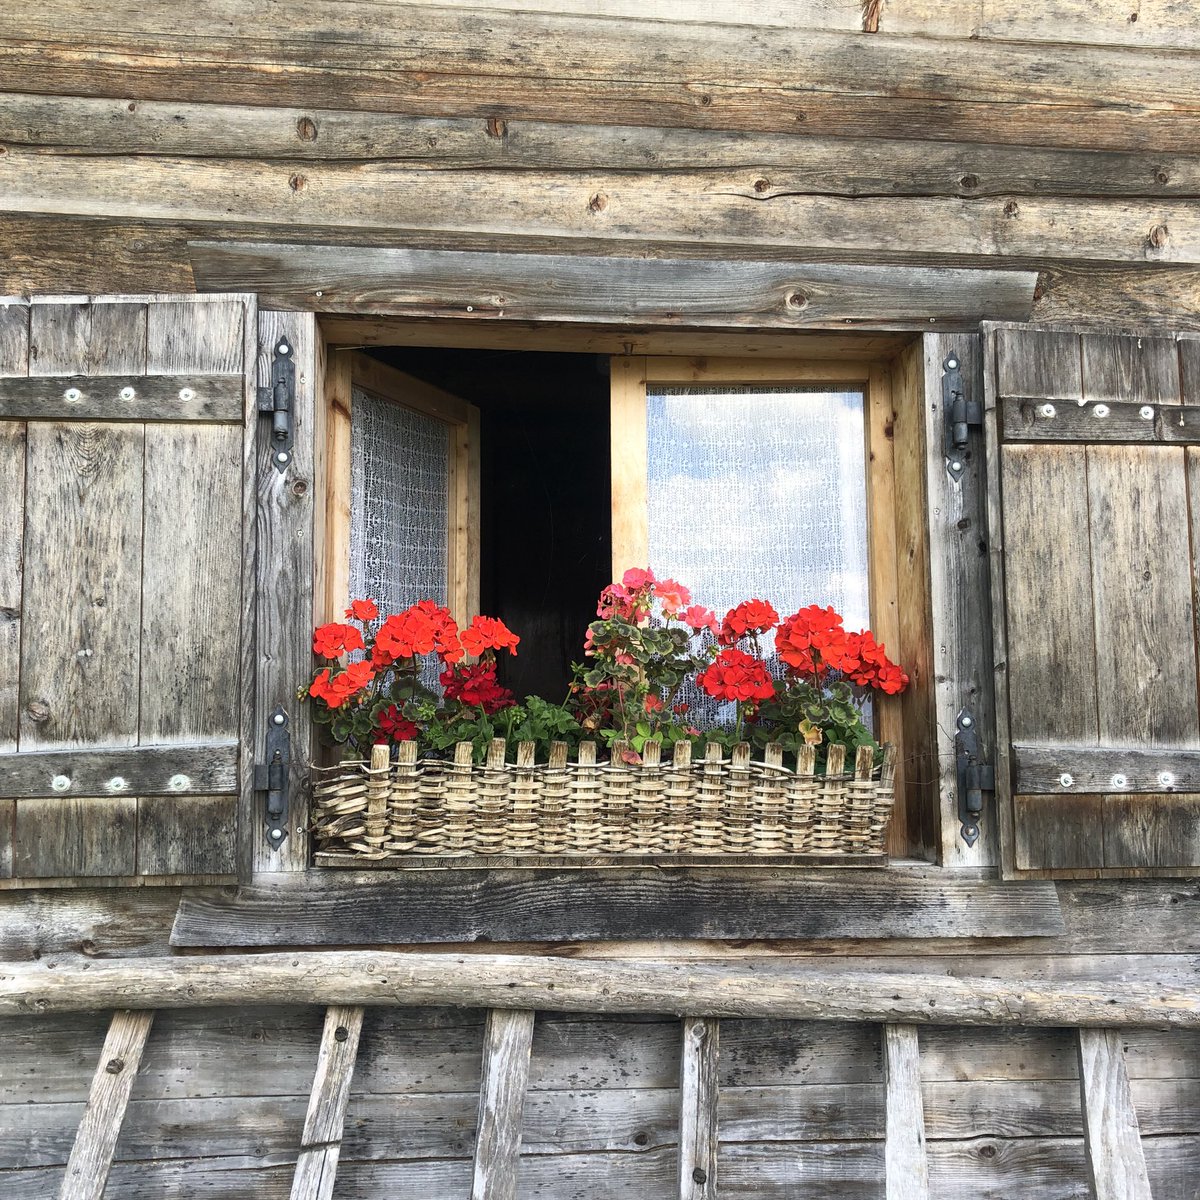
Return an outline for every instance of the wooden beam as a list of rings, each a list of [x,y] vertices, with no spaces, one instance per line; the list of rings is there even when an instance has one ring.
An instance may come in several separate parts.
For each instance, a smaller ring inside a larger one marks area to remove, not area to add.
[[[299,951],[292,953],[92,961],[82,965],[11,964],[0,967],[0,1014],[84,1011],[131,1002],[155,1008],[274,1003],[476,1007],[583,1012],[673,1013],[697,1016],[978,1025],[1081,1026],[1142,1025],[1154,1028],[1200,1028],[1200,997],[1192,987],[1124,982],[1117,979],[1032,981],[828,968],[791,961],[765,971],[760,965],[702,964],[671,960],[561,959],[525,956],[371,951]]]
[[[887,1200],[928,1200],[930,1195],[917,1030],[913,1025],[888,1024],[883,1027],[884,1075],[886,1098],[885,1183]]]
[[[627,569],[649,566],[648,449],[646,382],[646,360],[638,356],[614,356],[610,361],[611,557],[613,581],[619,581]]]
[[[934,868],[797,871],[774,869],[650,866],[616,873],[599,869],[487,869],[487,863],[469,868],[378,873],[315,870],[296,877],[294,885],[264,877],[234,893],[188,894],[182,899],[172,938],[176,946],[205,947],[308,945],[574,941],[614,938],[831,939],[1056,937],[1066,932],[1057,893],[1050,883],[1003,884],[994,881],[953,878]]]
[[[207,795],[237,792],[238,788],[238,743],[231,741],[183,745],[137,746],[96,749],[58,750],[0,754],[0,798],[84,797],[89,796]]]
[[[535,1015],[533,1011],[492,1009],[488,1013],[485,1031],[477,1130],[472,1175],[471,1200],[516,1200],[523,1117],[528,1080]]]
[[[1015,771],[1014,792],[1037,794],[1072,794],[1121,792],[1134,793],[1200,793],[1200,751],[1131,747],[1018,744],[1012,746]],[[1125,780],[1119,787],[1112,780],[1119,775]]]
[[[154,1011],[119,1011],[114,1013],[104,1044],[83,1117],[80,1123],[59,1194],[59,1200],[102,1200],[129,1099],[154,1017]]]
[[[763,31],[749,27],[508,12],[477,13],[413,4],[381,5],[352,0],[333,6],[283,2],[270,25],[232,21],[224,10],[199,10],[179,0],[112,13],[82,10],[68,0],[52,0],[13,15],[0,48],[0,90],[253,105],[268,93],[277,105],[333,107],[419,115],[569,121],[747,130],[836,134],[870,129],[874,136],[1141,150],[1191,149],[1200,143],[1200,88],[1194,55],[1176,51],[956,41],[951,52],[940,38],[784,29]]]
[[[715,1200],[718,1195],[717,1174],[718,1161],[719,1021],[700,1017],[685,1017],[682,1024],[682,1045],[680,1071],[680,1111],[678,1165],[678,1200]]]
[[[1151,1192],[1137,1115],[1133,1105],[1120,1032],[1114,1028],[1078,1029],[1079,1068],[1086,1154],[1095,1200],[1151,1200]]]
[[[1027,271],[867,266],[766,262],[497,253],[260,243],[196,241],[188,245],[198,289],[225,292],[233,286],[258,289],[261,302],[275,307],[345,313],[364,312],[426,318],[433,314],[474,321],[517,320],[753,327],[762,329],[845,328],[847,321],[880,329],[922,330],[973,325],[986,317],[1025,321],[1032,311],[1036,274]]]
[[[331,1005],[326,1012],[315,1075],[302,1135],[301,1148],[297,1162],[290,1195],[292,1200],[332,1200],[351,1082],[356,1060],[364,1014],[362,1007]]]
[[[239,424],[243,421],[244,392],[242,376],[149,375],[99,377],[63,376],[11,379],[0,382],[0,419],[25,419],[59,421],[87,421],[172,422],[191,421]]]

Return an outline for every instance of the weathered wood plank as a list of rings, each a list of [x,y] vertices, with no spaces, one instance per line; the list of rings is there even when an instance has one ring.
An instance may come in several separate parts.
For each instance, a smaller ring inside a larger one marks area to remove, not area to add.
[[[1079,1029],[1078,1034],[1080,1083],[1087,1160],[1096,1200],[1151,1200],[1150,1184],[1119,1033],[1113,1029]]]
[[[1019,202],[994,198],[835,197],[799,194],[752,171],[700,174],[539,172],[534,174],[421,170],[412,188],[397,188],[394,170],[386,164],[309,164],[303,187],[291,165],[247,161],[68,155],[11,150],[0,161],[0,182],[10,212],[283,226],[289,229],[444,230],[511,236],[533,233],[565,239],[621,238],[637,243],[710,243],[740,247],[784,247],[796,253],[844,248],[847,225],[855,227],[857,245],[870,252],[1048,258],[1064,254],[1063,225],[1071,229],[1070,257],[1099,263],[1200,262],[1200,219],[1190,201],[1026,197]]]
[[[607,169],[673,171],[754,168],[791,190],[834,195],[1020,196],[1025,194],[1135,197],[1195,196],[1200,190],[1200,156],[1181,153],[1131,153],[894,138],[885,141],[857,136],[814,137],[792,132],[731,134],[718,130],[464,117],[431,118],[348,110],[176,102],[0,92],[0,143],[72,152],[303,161],[385,160],[391,163],[462,169]]]
[[[308,839],[303,805],[313,731],[308,706],[298,703],[295,688],[312,676],[311,630],[314,624],[314,526],[316,497],[314,432],[318,397],[323,401],[324,379],[317,374],[319,334],[312,314],[258,313],[257,368],[259,385],[266,386],[270,379],[270,365],[277,345],[286,341],[292,348],[296,383],[293,403],[294,441],[291,459],[285,471],[277,471],[269,438],[258,440],[256,470],[255,534],[258,548],[254,597],[256,652],[254,711],[259,725],[252,730],[257,761],[263,761],[267,716],[281,706],[288,714],[291,750],[289,781],[292,808],[288,819],[288,835],[278,847],[269,844],[265,822],[248,789],[244,789],[241,817],[244,847],[243,871],[301,871],[308,863]]]
[[[1026,7],[1007,0],[977,0],[968,6],[953,0],[885,0],[880,7],[879,32],[890,34],[924,34],[942,38],[977,38],[1022,41],[1159,47],[1167,50],[1200,49],[1200,37],[1189,0],[1140,0],[1132,5],[1126,0],[1046,0],[1034,7]]]
[[[1159,868],[1200,866],[1200,795],[1193,793],[1164,796],[1108,794],[1103,797],[1104,865],[1110,867]]]
[[[1200,750],[1147,749],[1144,742],[1134,746],[1110,745],[1098,746],[1053,745],[1017,742],[1013,747],[1017,789],[1025,792],[1062,793],[1127,791],[1131,793],[1200,792]],[[1071,776],[1069,783],[1062,778],[1065,772]]]
[[[50,796],[77,797],[97,796],[204,795],[237,791],[238,744],[232,739],[226,741],[171,745],[28,752],[17,755],[0,755],[0,797],[30,798]]]
[[[163,960],[97,961],[82,968],[67,964],[7,965],[0,974],[0,1013],[77,1011],[131,1002],[154,1008],[239,1003],[290,1003],[448,1005],[530,1010],[685,1013],[709,1017],[757,1016],[795,1019],[979,1025],[1145,1025],[1156,1028],[1200,1028],[1200,999],[1193,988],[1106,980],[1021,981],[839,969],[803,968],[793,964],[768,973],[742,967],[650,960],[566,960],[518,956],[402,953],[379,951],[312,951],[245,956],[188,956]]]
[[[999,396],[1038,397],[1048,400],[1061,399],[1082,399],[1083,389],[1080,343],[1078,335],[1031,330],[1001,328],[996,331],[997,387]]]
[[[309,872],[291,886],[267,879],[230,895],[184,897],[172,939],[179,946],[279,945],[281,939],[309,945],[493,941],[578,941],[602,938],[832,938],[1057,936],[1063,929],[1054,885],[1013,885],[948,878],[943,872],[822,872],[820,877],[789,876],[782,887],[778,873],[707,868],[702,870],[604,872],[583,870],[553,872],[480,870],[420,872],[385,878]]]
[[[351,1083],[357,1055],[363,1020],[363,1008],[333,1005],[327,1011],[313,1084],[291,1191],[291,1200],[330,1200],[333,1195]]]
[[[13,839],[13,875],[19,878],[55,879],[68,876],[95,877],[133,875],[136,868],[136,825],[137,799],[131,795],[113,795],[100,798],[60,796],[16,800]]]
[[[1180,404],[1180,377],[1179,358],[1175,340],[1166,336],[1161,338],[1089,334],[1080,338],[1083,397],[1091,401],[1114,401],[1172,405]]]
[[[17,748],[19,721],[19,677],[23,563],[26,430],[22,422],[0,421],[0,477],[8,483],[0,492],[0,752],[10,752]],[[28,369],[29,335],[29,306],[21,301],[0,303],[0,379],[24,376]],[[0,850],[0,876],[11,871],[10,850]],[[0,827],[11,826],[12,806],[0,805]]]
[[[232,875],[237,872],[236,819],[237,802],[235,796],[191,796],[171,794],[164,796],[139,796],[137,804],[137,873],[144,876],[167,875]]]
[[[266,78],[275,103],[439,115],[519,118],[792,131],[802,116],[806,133],[872,132],[881,139],[898,136],[1158,150],[1196,146],[1197,92],[1190,56],[1179,52],[1033,45],[962,42],[948,55],[939,39],[817,31],[777,30],[654,22],[639,37],[625,20],[494,11],[482,22],[471,12],[403,4],[285,5],[270,26],[238,24],[238,10],[218,4],[200,14],[174,2],[144,13],[127,6],[119,16],[65,13],[54,4],[20,15],[0,50],[0,89],[48,93],[253,103]]]
[[[87,1106],[77,1134],[59,1194],[60,1200],[102,1200],[129,1098],[154,1017],[153,1011],[119,1011],[114,1013],[97,1068]]]
[[[1200,414],[1189,412],[1174,402],[1158,405],[1137,402],[1093,401],[1083,404],[1051,403],[1038,398],[1007,398],[1002,401],[1002,434],[1005,442],[1055,442],[1085,444],[1194,444],[1200,441]]]
[[[887,1200],[929,1200],[929,1174],[926,1152],[925,1122],[921,1090],[918,1036],[916,1026],[890,1024],[883,1027],[883,1053],[886,1102],[885,1184]]]
[[[102,421],[106,422],[183,421],[240,423],[242,419],[242,381],[240,377],[189,375],[185,376],[125,375],[98,377],[70,375],[0,381],[0,418],[47,421]]]
[[[927,330],[932,321],[939,327],[972,326],[982,318],[1028,320],[1037,276],[1030,272],[839,266],[829,265],[589,257],[577,255],[505,254],[253,243],[195,242],[188,246],[198,289],[220,291],[235,287],[256,289],[263,302],[279,308],[417,316],[474,314],[474,319],[543,320],[613,324],[669,322],[705,326],[752,325],[757,328],[844,327],[847,320],[881,329]]]
[[[1103,797],[1095,793],[1048,795],[1016,793],[1012,798],[1015,833],[1014,843],[1015,865],[1018,870],[1056,870],[1101,867],[1104,861]]]
[[[524,1108],[526,1100],[535,1016],[534,1011],[493,1009],[488,1012],[484,1041],[475,1150],[472,1169],[471,1200],[516,1200]]]
[[[719,1061],[720,1023],[716,1020],[685,1016],[682,1025],[682,1047],[680,1069],[678,1187],[679,1200],[715,1200],[718,1194],[717,1178],[719,1137],[718,1127]]]

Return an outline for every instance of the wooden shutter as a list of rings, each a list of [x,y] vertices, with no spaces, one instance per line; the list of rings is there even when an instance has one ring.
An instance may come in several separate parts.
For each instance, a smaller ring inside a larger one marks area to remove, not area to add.
[[[254,488],[244,487],[246,455],[254,451],[255,304],[250,296],[4,301],[0,307],[0,765],[0,876],[10,880],[166,876],[228,877],[234,872],[237,803],[251,681],[243,653],[252,553]]]
[[[990,332],[987,418],[999,749],[997,776],[1005,867],[1008,873],[1104,874],[1187,873],[1200,866],[1200,721],[1195,601],[1200,480],[1200,341],[1183,338],[1093,335],[999,327]]]

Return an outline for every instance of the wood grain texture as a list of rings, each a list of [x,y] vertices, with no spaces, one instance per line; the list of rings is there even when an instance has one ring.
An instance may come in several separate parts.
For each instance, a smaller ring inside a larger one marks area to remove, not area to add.
[[[719,1107],[719,1055],[720,1021],[694,1017],[685,1017],[682,1023],[682,1045],[679,1078],[679,1109],[678,1200],[714,1200],[718,1195]]]
[[[1178,405],[1177,401],[1161,405],[1101,401],[1070,404],[1047,404],[1039,398],[1006,398],[1002,403],[1003,438],[1007,442],[1059,442],[1077,444],[1194,444],[1200,440],[1200,415]]]
[[[189,251],[198,288],[211,292],[252,286],[267,304],[286,309],[382,313],[428,318],[433,312],[460,319],[469,312],[475,322],[486,319],[677,323],[683,318],[692,326],[751,325],[758,328],[844,327],[846,320],[878,329],[926,330],[932,322],[938,327],[971,326],[983,318],[1025,320],[1032,310],[1035,275],[1028,271],[858,266],[731,261],[719,263],[677,259],[601,258],[578,255],[508,254],[257,243],[193,242]]]
[[[1079,399],[1083,397],[1082,363],[1079,337],[1075,334],[1032,330],[999,328],[996,333],[997,388],[1000,396],[1038,397],[1046,400],[1065,399]]]
[[[1193,792],[1168,796],[1111,794],[1105,795],[1103,800],[1104,862],[1106,867],[1157,868],[1200,867],[1200,795]]]
[[[236,871],[236,818],[237,802],[235,796],[138,796],[137,821],[138,833],[136,863],[137,873],[144,876],[204,875],[234,875]]]
[[[1144,741],[1131,745],[1117,745],[1108,740],[1104,746],[1092,747],[1015,743],[1012,747],[1017,788],[1027,792],[1111,791],[1119,789],[1133,793],[1200,792],[1200,752],[1193,750],[1149,749]],[[1068,780],[1061,778],[1064,772],[1071,774]],[[1124,777],[1114,783],[1113,776]]]
[[[1078,1031],[1079,1071],[1087,1161],[1096,1200],[1151,1200],[1151,1190],[1119,1032],[1113,1029],[1082,1029]]]
[[[326,1012],[317,1065],[302,1136],[301,1149],[292,1183],[291,1200],[331,1200],[334,1191],[347,1107],[363,1021],[363,1008],[332,1005]]]
[[[130,876],[136,874],[136,841],[137,799],[133,796],[120,795],[91,798],[64,797],[16,799],[13,844],[13,875],[19,878],[52,879],[63,877]]]
[[[742,248],[777,247],[796,255],[844,248],[846,226],[853,223],[859,247],[877,253],[1007,258],[1062,257],[1102,263],[1200,263],[1200,221],[1190,201],[1027,197],[1021,200],[808,195],[763,179],[759,172],[675,173],[539,172],[517,178],[510,172],[417,170],[411,187],[396,187],[396,171],[385,164],[311,164],[299,189],[291,164],[238,160],[156,159],[137,156],[56,155],[13,149],[0,160],[0,182],[9,212],[285,227],[290,230],[442,230],[453,212],[452,227],[460,232],[511,237],[531,234],[568,239],[619,238],[635,243],[709,243]]]
[[[349,587],[351,511],[351,456],[352,406],[351,359],[355,352],[342,349],[328,353],[325,377],[325,425],[326,441],[323,462],[324,481],[321,487],[325,502],[324,543],[323,558],[319,566],[321,586],[317,590],[323,604],[319,619],[323,623],[342,620],[350,600]]]
[[[154,1016],[152,1011],[119,1011],[114,1014],[103,1047],[87,1104],[59,1193],[59,1200],[102,1200],[129,1098],[145,1048]]]
[[[884,1074],[886,1101],[885,1186],[886,1200],[927,1200],[930,1194],[926,1144],[925,1122],[921,1091],[918,1035],[916,1026],[889,1024],[882,1029]]]
[[[96,377],[77,375],[0,381],[0,418],[52,421],[77,421],[128,422],[192,420],[240,423],[242,419],[243,394],[240,377],[190,375],[179,377],[155,375],[119,375]]]
[[[1095,792],[1065,795],[1014,794],[1012,798],[1015,829],[1014,864],[1018,870],[1052,870],[1101,867],[1104,861],[1103,797]]]
[[[23,16],[10,27],[0,60],[0,88],[63,94],[250,103],[267,78],[276,103],[434,115],[525,117],[753,130],[793,130],[801,113],[806,133],[873,131],[875,137],[929,136],[937,140],[1007,142],[1163,150],[1195,147],[1196,88],[1188,54],[1103,47],[1080,54],[1075,47],[961,41],[949,56],[939,39],[801,30],[776,30],[655,22],[643,26],[600,18],[492,11],[484,23],[472,12],[399,4],[286,5],[268,28],[238,22],[239,10],[216,4],[199,16],[176,0],[142,13],[127,5],[117,16],[66,14],[53,4]],[[372,70],[361,69],[368,46]]]
[[[288,836],[277,850],[268,843],[266,827],[252,795],[244,795],[240,827],[246,831],[247,871],[302,871],[308,860],[303,781],[308,772],[312,727],[307,707],[296,700],[296,688],[312,676],[311,632],[314,612],[315,431],[318,396],[323,399],[324,378],[318,378],[318,333],[313,315],[264,312],[258,314],[257,365],[259,384],[267,384],[275,345],[285,338],[293,349],[296,388],[293,405],[294,441],[291,461],[285,472],[276,471],[268,438],[259,439],[257,458],[256,536],[258,549],[255,597],[257,653],[253,735],[257,762],[262,760],[267,714],[282,706],[288,713],[291,742],[290,803]]]
[[[179,946],[400,944],[414,942],[470,942],[484,939],[515,942],[579,941],[609,938],[832,938],[1054,936],[1063,932],[1054,886],[1034,883],[1023,887],[952,878],[941,872],[822,872],[819,877],[784,871],[704,870],[602,872],[598,871],[454,871],[409,873],[389,878],[314,871],[298,877],[294,886],[268,879],[230,895],[188,895],[181,903],[172,941]]]
[[[1178,352],[1174,338],[1085,334],[1080,339],[1083,398],[1093,401],[1112,401],[1175,405],[1180,404],[1180,373]]]
[[[640,356],[621,356],[610,359],[610,439],[612,503],[611,529],[612,549],[612,578],[619,581],[627,569],[649,566],[649,525],[647,464],[648,442],[646,407],[646,359]]]
[[[3,421],[0,425],[0,478],[7,482],[0,492],[0,753],[8,753],[17,749],[19,721],[19,675],[22,596],[26,430],[23,422]],[[27,303],[13,300],[0,304],[0,379],[24,377],[28,369],[29,333],[29,308]],[[0,804],[0,828],[8,825],[10,842],[12,811]],[[7,852],[0,851],[0,876],[11,869],[11,846]]]
[[[533,1011],[491,1009],[488,1014],[485,1028],[476,1138],[470,1193],[471,1200],[516,1200],[524,1109],[528,1084],[535,1015]]]
[[[1143,1025],[1154,1028],[1200,1029],[1200,1002],[1192,986],[1072,978],[1038,981],[880,971],[790,963],[768,973],[750,967],[655,960],[576,960],[498,955],[370,951],[362,950],[203,956],[69,964],[6,965],[0,973],[0,1014],[82,1011],[134,1001],[148,1009],[247,1003],[261,1004],[444,1005],[567,1012],[686,1013],[698,1016],[926,1024],[1062,1026]]]

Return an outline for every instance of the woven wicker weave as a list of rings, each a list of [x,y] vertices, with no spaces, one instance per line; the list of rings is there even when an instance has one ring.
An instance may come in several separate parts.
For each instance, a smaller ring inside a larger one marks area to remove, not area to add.
[[[885,746],[883,766],[874,779],[872,749],[860,747],[853,772],[844,772],[845,747],[830,745],[826,773],[815,775],[813,748],[802,748],[794,769],[784,766],[781,748],[769,745],[762,761],[752,761],[748,745],[738,745],[727,760],[720,745],[708,744],[703,760],[693,761],[689,743],[676,746],[671,762],[662,763],[656,742],[646,745],[641,764],[598,762],[594,743],[583,743],[570,763],[565,743],[554,743],[548,763],[535,764],[533,743],[520,743],[514,765],[506,762],[506,742],[496,740],[484,765],[473,765],[470,743],[459,743],[452,761],[417,759],[415,743],[401,743],[397,761],[389,762],[387,747],[376,747],[371,762],[345,762],[316,774],[312,825],[319,849],[374,861],[415,856],[797,856],[884,856],[884,838],[893,803],[894,751]]]

